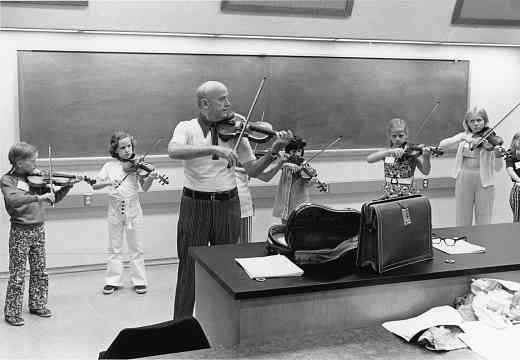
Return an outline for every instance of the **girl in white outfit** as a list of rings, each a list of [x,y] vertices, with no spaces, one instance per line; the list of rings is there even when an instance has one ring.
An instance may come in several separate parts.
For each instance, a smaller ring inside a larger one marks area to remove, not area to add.
[[[503,167],[502,154],[498,149],[485,145],[471,150],[472,145],[476,144],[480,138],[477,134],[481,134],[488,129],[489,119],[485,109],[476,107],[466,113],[462,124],[464,131],[441,141],[438,146],[446,149],[457,148],[455,167],[452,175],[456,180],[455,190],[456,206],[456,226],[471,226],[474,218],[477,225],[491,223],[495,194],[495,173]]]
[[[135,291],[140,294],[146,293],[147,285],[141,236],[143,215],[138,195],[139,185],[144,192],[149,189],[152,183],[158,176],[155,171],[140,176],[130,160],[134,157],[134,144],[133,137],[126,132],[118,131],[112,135],[110,142],[110,153],[114,160],[105,163],[96,178],[97,182],[92,186],[96,190],[109,186],[108,214],[109,254],[105,283],[103,294],[110,294],[122,286],[123,264],[123,239],[125,235],[130,257],[130,271],[131,281]]]

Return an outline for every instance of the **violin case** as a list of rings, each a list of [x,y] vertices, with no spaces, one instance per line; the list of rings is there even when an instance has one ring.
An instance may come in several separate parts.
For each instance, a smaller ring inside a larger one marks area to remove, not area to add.
[[[268,231],[267,249],[270,254],[281,254],[285,255],[298,265],[302,266],[305,271],[310,270],[313,265],[336,264],[343,260],[355,267],[355,256],[358,240],[360,220],[360,211],[353,209],[334,209],[321,205],[309,203],[303,203],[296,207],[290,214],[286,225],[272,225]]]
[[[415,263],[433,259],[433,254],[431,236],[432,227],[431,222],[431,207],[428,199],[421,195],[413,195],[409,196],[398,197],[368,202],[362,205],[359,243],[357,250],[357,265],[361,267],[370,266],[374,271],[381,273]]]

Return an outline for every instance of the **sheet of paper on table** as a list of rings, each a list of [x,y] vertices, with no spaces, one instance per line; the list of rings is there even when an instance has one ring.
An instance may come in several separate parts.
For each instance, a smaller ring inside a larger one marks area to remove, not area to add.
[[[277,255],[247,258],[235,258],[238,264],[240,264],[250,278],[254,279],[280,277],[289,277],[300,276],[303,274],[303,270],[292,262],[284,255],[277,254]]]
[[[486,249],[481,246],[473,244],[467,241],[460,239],[462,240],[457,240],[453,246],[449,246],[443,241],[437,244],[433,244],[433,247],[439,250],[449,254],[463,254],[480,253],[484,253]]]

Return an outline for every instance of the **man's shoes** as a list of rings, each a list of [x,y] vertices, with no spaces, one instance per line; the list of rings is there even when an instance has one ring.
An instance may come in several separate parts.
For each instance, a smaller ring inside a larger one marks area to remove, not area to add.
[[[47,318],[52,316],[52,313],[50,309],[43,307],[45,308],[37,309],[29,309],[29,311],[30,313],[38,316]]]
[[[103,289],[103,294],[108,295],[114,293],[118,288],[117,286],[109,285],[105,285]]]
[[[13,326],[23,326],[24,324],[24,319],[18,316],[5,316],[5,321],[9,324]]]
[[[141,294],[145,294],[147,291],[147,287],[144,285],[137,285],[133,287],[135,288],[134,289],[136,293]]]

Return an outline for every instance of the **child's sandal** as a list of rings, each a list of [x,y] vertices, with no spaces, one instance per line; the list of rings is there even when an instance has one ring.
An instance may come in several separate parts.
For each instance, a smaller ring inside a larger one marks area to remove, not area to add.
[[[14,326],[20,326],[24,325],[24,319],[18,316],[5,316],[5,321],[11,325]]]
[[[28,311],[32,314],[42,317],[51,317],[52,315],[52,313],[50,309],[46,308],[43,308],[39,309],[31,309]]]

